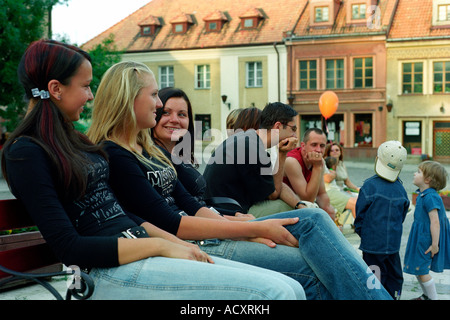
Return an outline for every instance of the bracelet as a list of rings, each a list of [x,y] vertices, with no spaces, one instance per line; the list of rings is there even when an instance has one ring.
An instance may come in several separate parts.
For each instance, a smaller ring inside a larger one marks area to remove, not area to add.
[[[306,206],[306,204],[304,202],[300,201],[295,205],[295,207],[293,208],[298,209],[299,206],[302,205]]]

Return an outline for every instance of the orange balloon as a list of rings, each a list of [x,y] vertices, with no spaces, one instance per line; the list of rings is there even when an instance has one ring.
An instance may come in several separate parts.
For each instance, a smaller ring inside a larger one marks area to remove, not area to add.
[[[324,117],[326,119],[330,118],[337,110],[339,102],[339,100],[336,94],[332,91],[326,91],[320,96],[319,103],[319,108],[321,112],[321,113]]]

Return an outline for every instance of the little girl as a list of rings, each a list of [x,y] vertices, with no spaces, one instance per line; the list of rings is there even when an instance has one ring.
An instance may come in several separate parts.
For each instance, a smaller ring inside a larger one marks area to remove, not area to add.
[[[429,273],[430,270],[434,272],[443,272],[444,269],[450,269],[450,226],[442,200],[437,192],[446,186],[446,178],[448,175],[444,167],[439,163],[432,161],[425,161],[419,165],[418,170],[414,175],[413,183],[419,188],[419,193],[416,204],[414,216],[414,221],[412,225],[406,249],[404,265],[404,272],[411,274],[416,275],[424,294],[416,300],[437,300],[437,294],[435,284],[433,279]]]

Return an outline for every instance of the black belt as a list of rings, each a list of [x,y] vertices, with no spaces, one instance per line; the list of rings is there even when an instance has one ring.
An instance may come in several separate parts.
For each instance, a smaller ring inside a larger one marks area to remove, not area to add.
[[[127,238],[131,239],[142,238],[146,238],[150,237],[144,228],[140,226],[135,226],[137,227],[130,228],[124,231],[123,231],[116,236],[119,238]]]

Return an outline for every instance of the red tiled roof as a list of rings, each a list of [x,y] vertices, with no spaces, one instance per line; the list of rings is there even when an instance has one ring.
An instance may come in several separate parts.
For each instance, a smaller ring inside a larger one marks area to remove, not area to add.
[[[239,16],[239,18],[243,18],[258,17],[264,17],[260,10],[259,10],[256,8],[251,8]]]
[[[160,22],[158,18],[154,16],[151,15],[139,23],[139,26],[151,25],[155,25],[159,26],[160,24]]]
[[[191,15],[183,13],[175,17],[171,20],[170,19],[170,23],[193,23],[193,19],[192,19]]]
[[[395,4],[395,0],[380,0],[378,3],[378,7],[380,14],[380,28],[372,28],[367,25],[367,19],[364,23],[354,24],[348,24],[346,15],[347,15],[346,5],[349,3],[347,1],[341,2],[339,10],[335,18],[333,26],[319,26],[315,27],[310,25],[310,11],[311,1],[307,6],[294,31],[294,34],[298,37],[324,36],[329,35],[336,35],[367,34],[385,32],[388,28],[391,16],[392,16]]]
[[[216,10],[207,15],[202,19],[205,21],[211,21],[218,20],[227,21],[228,19],[224,13],[218,10]]]
[[[399,2],[389,36],[390,39],[421,38],[431,37],[450,36],[450,27],[432,27],[432,14],[433,6],[432,8],[433,0],[413,0],[403,1],[405,0]]]
[[[303,0],[252,0],[153,0],[146,5],[85,44],[83,48],[88,49],[100,43],[112,33],[114,34],[115,43],[119,49],[124,49],[129,52],[134,51],[171,50],[229,46],[266,44],[283,41],[283,32],[292,30],[307,1]],[[216,11],[220,11],[227,18],[220,32],[207,32],[204,19]],[[155,36],[141,36],[139,24],[150,16],[152,16],[161,20],[161,27]],[[193,23],[185,34],[173,34],[171,22],[182,14],[192,16]],[[244,30],[240,28],[241,17],[251,12],[254,17],[256,12],[264,17],[256,29]]]

